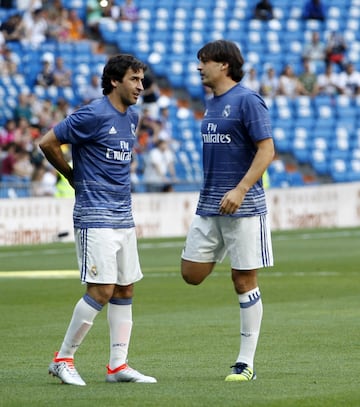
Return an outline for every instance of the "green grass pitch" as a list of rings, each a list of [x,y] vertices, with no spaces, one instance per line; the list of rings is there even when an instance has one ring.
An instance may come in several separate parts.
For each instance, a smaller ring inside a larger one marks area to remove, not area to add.
[[[345,229],[305,230],[273,233],[275,267],[258,273],[264,306],[263,324],[256,357],[257,380],[249,383],[225,383],[224,379],[237,355],[239,347],[239,308],[230,277],[228,260],[217,266],[214,272],[201,286],[193,287],[185,284],[178,273],[183,239],[139,240],[139,247],[144,279],[136,285],[133,310],[134,318],[133,334],[129,354],[129,362],[134,368],[158,378],[158,383],[153,385],[133,384],[109,384],[104,382],[108,357],[108,330],[105,311],[100,314],[76,356],[77,369],[87,383],[86,387],[66,386],[47,374],[47,367],[54,352],[60,345],[75,304],[84,291],[75,272],[63,275],[58,270],[77,270],[73,244],[59,243],[38,246],[0,247],[0,301],[1,307],[0,340],[0,406],[5,407],[60,407],[96,406],[157,407],[225,407],[229,406],[254,407],[360,407],[360,229]]]

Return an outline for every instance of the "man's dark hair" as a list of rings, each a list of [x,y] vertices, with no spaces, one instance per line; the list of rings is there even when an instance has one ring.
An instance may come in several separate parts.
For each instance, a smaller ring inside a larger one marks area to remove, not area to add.
[[[236,82],[240,82],[244,75],[244,72],[242,68],[244,64],[244,59],[242,55],[240,50],[236,44],[230,41],[222,40],[218,40],[208,43],[199,50],[197,54],[198,59],[203,62],[212,61],[225,63],[229,63],[228,75]]]
[[[116,80],[122,82],[124,75],[130,67],[134,72],[138,72],[141,70],[146,71],[148,66],[129,54],[120,54],[114,56],[109,59],[104,68],[102,76],[102,81],[101,85],[103,89],[103,94],[106,95],[110,94],[113,88],[111,81]]]

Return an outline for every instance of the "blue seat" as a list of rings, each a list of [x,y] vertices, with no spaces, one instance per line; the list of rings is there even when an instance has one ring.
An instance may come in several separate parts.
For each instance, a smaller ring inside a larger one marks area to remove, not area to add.
[[[309,163],[309,156],[310,148],[308,140],[305,137],[304,139],[298,138],[294,138],[291,147],[291,151],[293,155],[298,162],[298,163],[303,164]]]
[[[358,159],[354,159],[356,160],[351,160],[350,164],[348,167],[348,181],[354,182],[355,181],[360,181],[360,160]]]
[[[315,118],[313,116],[311,117],[302,116],[298,116],[294,119],[293,124],[294,122],[294,128],[303,128],[308,130],[308,131],[312,130],[316,122]]]
[[[271,175],[269,175],[270,180],[270,184],[272,188],[284,188],[289,186],[289,184],[288,177],[286,172],[280,173],[276,172]]]
[[[335,112],[336,110],[336,115],[338,119],[339,119],[348,120],[346,121],[354,120],[357,118],[358,114],[358,110],[355,106],[349,105],[351,106],[337,106]]]
[[[348,168],[347,163],[345,160],[337,158],[330,162],[329,169],[330,176],[332,177],[333,181],[338,182],[344,182],[348,181]]]
[[[304,185],[304,181],[302,173],[299,171],[295,171],[291,172],[288,172],[287,174],[287,178],[289,185],[290,186],[295,187],[302,186]]]
[[[320,149],[321,150],[315,150],[311,151],[310,158],[310,163],[317,174],[322,175],[327,175],[329,172],[329,168],[328,163],[327,156],[325,151]]]
[[[287,128],[279,127],[275,126],[274,128],[273,126],[273,135],[276,151],[280,153],[286,153],[290,152],[291,148],[291,144],[293,140],[293,130],[291,127]]]

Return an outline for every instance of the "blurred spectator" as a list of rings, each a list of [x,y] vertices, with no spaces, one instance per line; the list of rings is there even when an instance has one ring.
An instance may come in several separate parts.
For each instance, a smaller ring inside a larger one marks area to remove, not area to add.
[[[251,67],[245,76],[242,80],[242,82],[241,82],[243,86],[255,91],[258,92],[260,91],[260,82],[257,77],[257,72],[255,68],[253,67]]]
[[[2,32],[4,39],[6,42],[13,41],[20,41],[24,36],[25,32],[25,28],[23,23],[21,14],[14,14],[10,16],[5,21],[1,23],[0,27],[0,31]]]
[[[345,41],[341,33],[333,31],[329,35],[326,46],[326,63],[334,63],[339,66],[342,71],[345,66],[345,55],[347,48]]]
[[[57,183],[58,179],[57,172],[53,167],[44,160],[36,165],[33,171],[32,178],[31,177],[32,185],[32,195],[38,197],[55,196],[57,189]]]
[[[317,95],[318,93],[317,75],[313,72],[312,71],[310,67],[310,63],[309,59],[305,58],[303,60],[303,71],[299,74],[298,78],[300,83],[301,83],[304,90],[304,94],[313,97]]]
[[[29,93],[28,96],[28,102],[31,108],[33,119],[32,118],[32,123],[35,124],[38,122],[37,117],[39,113],[43,110],[43,105],[45,101],[41,98],[40,99],[36,93]]]
[[[260,0],[256,5],[254,11],[254,18],[262,20],[269,20],[273,18],[274,17],[273,12],[273,7],[270,1],[268,0]]]
[[[17,124],[18,124],[21,118],[25,118],[29,123],[32,119],[33,115],[30,102],[29,95],[28,93],[20,93],[18,96],[18,102],[16,106],[13,111],[13,117],[15,120]]]
[[[140,118],[137,130],[138,139],[137,140],[137,149],[139,153],[144,152],[153,147],[158,139],[158,135],[160,130],[160,125],[158,120],[151,115],[149,110],[147,107],[143,107]]]
[[[50,86],[54,85],[54,81],[55,83],[53,68],[50,61],[46,59],[42,61],[42,67],[41,71],[37,74],[35,84],[42,87],[46,89]]]
[[[125,0],[125,1],[120,7],[120,20],[124,21],[129,21],[133,22],[137,21],[139,17],[139,13],[138,8],[134,2],[133,0]]]
[[[33,10],[38,9],[42,7],[42,0],[17,0],[16,2],[17,8],[23,12],[29,10]],[[57,0],[53,1],[56,2],[56,1]]]
[[[68,40],[69,34],[68,35],[69,28],[67,24],[67,16],[68,10],[64,8],[60,10],[52,7],[47,10],[47,14],[46,18],[48,26],[47,31],[47,36],[46,34],[48,40],[59,41],[63,42]]]
[[[0,56],[0,76],[5,77],[9,77],[12,81],[16,81],[18,78],[23,83],[25,78],[23,74],[18,71],[18,66],[21,66],[20,61],[21,58],[14,52],[5,47],[2,54],[2,60]]]
[[[326,12],[325,7],[321,0],[308,0],[304,5],[303,11],[302,15],[303,19],[312,19],[316,20],[325,21],[326,16]]]
[[[173,131],[172,124],[172,123],[169,117],[169,110],[168,106],[164,106],[160,108],[159,122],[160,126],[158,133],[158,139],[160,140],[164,140],[168,142],[169,146],[171,146],[173,142],[172,131]]]
[[[41,104],[41,108],[35,111],[35,114],[38,120],[37,125],[41,134],[43,134],[47,131],[54,126],[55,122],[54,115],[54,107],[52,101],[49,99],[44,99]]]
[[[149,115],[153,119],[157,119],[159,114],[158,98],[160,93],[159,88],[153,76],[149,73],[145,73],[145,78],[144,76],[143,84],[144,90],[142,94],[142,106],[143,110],[146,109]]]
[[[164,140],[158,140],[154,147],[147,153],[145,159],[144,178],[145,188],[147,192],[170,192],[173,188],[173,183],[175,180],[174,154],[169,147],[167,142]]]
[[[0,129],[0,149],[15,141],[15,137],[16,123],[14,119],[8,119],[5,123],[4,127]]]
[[[159,118],[158,122],[159,124],[159,128],[157,136],[157,140],[165,140],[168,144],[169,148],[174,152],[178,150],[179,146],[179,141],[173,137],[173,128],[172,121],[170,117],[169,105],[164,105],[160,107]]]
[[[3,157],[1,163],[1,169],[0,174],[3,175],[13,175],[14,173],[14,167],[16,160],[17,162],[19,152],[22,148],[14,142],[9,142],[3,149],[4,152]]]
[[[20,146],[27,151],[31,152],[34,148],[33,141],[40,135],[37,127],[32,126],[28,120],[24,117],[21,117],[18,122],[15,131],[15,142]]]
[[[103,9],[100,4],[101,3],[97,0],[87,0],[86,5],[86,26],[89,30],[89,34],[93,34],[97,37],[99,34],[99,24],[101,19],[103,15]]]
[[[0,173],[3,177],[4,175],[11,176],[15,176],[23,180],[30,180],[33,172],[33,166],[30,160],[30,154],[24,149],[16,143],[10,143],[5,149],[5,155],[1,163],[1,169]]]
[[[71,41],[70,36],[70,27],[69,14],[69,10],[65,8],[61,8],[60,14],[57,21],[58,21],[58,33],[57,40],[60,42],[64,42]]]
[[[99,98],[103,97],[103,90],[101,86],[100,78],[97,74],[93,74],[91,77],[89,86],[85,87],[83,92],[82,97],[84,103],[88,103],[93,100]]]
[[[34,169],[30,159],[30,153],[24,149],[22,148],[21,148],[17,150],[16,155],[16,159],[13,166],[13,171],[12,175],[14,175],[18,177],[23,180],[31,180],[31,179]]]
[[[67,87],[71,86],[72,82],[71,80],[72,78],[72,73],[70,69],[69,69],[65,66],[63,57],[59,56],[57,56],[55,60],[55,64],[53,72],[55,86],[62,87]]]
[[[319,94],[332,96],[337,94],[341,94],[343,91],[341,87],[339,86],[338,81],[338,76],[333,70],[333,65],[330,63],[326,65],[325,72],[318,75],[318,86]]]
[[[73,110],[70,106],[68,101],[64,98],[58,98],[55,105],[54,110],[54,119],[55,123],[57,123],[61,121],[71,114]]]
[[[309,43],[305,43],[302,55],[303,58],[309,59],[311,71],[318,72],[324,69],[324,67],[326,56],[326,48],[325,43],[322,42],[320,38],[320,34],[317,30],[311,33],[311,39]]]
[[[85,38],[85,31],[84,24],[80,17],[79,17],[76,9],[70,9],[68,13],[69,36],[69,40],[72,41],[77,41],[81,40]]]
[[[267,66],[265,71],[263,75],[262,76],[260,83],[260,94],[265,97],[269,97],[271,98],[275,97],[278,93],[279,89],[279,79],[277,75],[273,66],[269,65],[270,66]]]
[[[279,94],[293,98],[306,93],[303,87],[298,78],[295,74],[293,68],[290,64],[287,64],[280,75],[279,80]]]
[[[25,46],[31,46],[35,48],[39,47],[46,39],[48,30],[48,24],[44,14],[44,9],[40,8],[31,11],[31,10],[26,11],[23,16],[24,31],[24,35],[21,40],[22,44]]]
[[[65,7],[63,5],[63,0],[42,0],[41,2],[47,10],[51,9],[55,11],[59,17],[62,11]],[[39,8],[39,6],[38,6],[34,8]],[[67,3],[66,0],[65,1],[64,3]],[[38,0],[34,0],[36,1]]]
[[[338,78],[339,85],[342,89],[344,94],[351,96],[358,96],[360,93],[360,73],[355,68],[354,63],[348,63],[345,68],[344,72],[339,73]]]

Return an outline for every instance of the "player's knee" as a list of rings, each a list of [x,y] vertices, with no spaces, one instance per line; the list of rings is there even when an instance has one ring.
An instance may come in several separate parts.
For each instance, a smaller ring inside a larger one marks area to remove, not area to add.
[[[236,293],[239,294],[243,294],[257,287],[257,279],[256,270],[241,271],[237,270],[232,270],[232,279]]]
[[[185,282],[191,285],[199,285],[207,276],[211,271],[211,268],[205,267],[205,264],[201,264],[183,260],[181,266],[181,273],[183,278]]]
[[[202,281],[202,279],[199,279],[198,276],[195,276],[190,273],[182,271],[182,277],[184,281],[188,284],[193,285],[199,285]]]
[[[87,294],[97,302],[105,306],[113,295],[114,290],[114,286],[112,285],[99,285],[89,284],[87,288]]]

